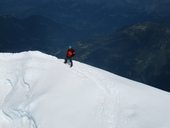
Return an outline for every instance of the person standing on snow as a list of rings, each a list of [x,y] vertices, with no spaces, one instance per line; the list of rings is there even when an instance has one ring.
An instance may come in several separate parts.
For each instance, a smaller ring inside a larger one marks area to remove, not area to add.
[[[73,65],[72,59],[75,54],[75,51],[70,45],[67,51],[66,56],[64,63],[67,63],[68,59],[69,60],[71,64],[70,67],[74,66]]]

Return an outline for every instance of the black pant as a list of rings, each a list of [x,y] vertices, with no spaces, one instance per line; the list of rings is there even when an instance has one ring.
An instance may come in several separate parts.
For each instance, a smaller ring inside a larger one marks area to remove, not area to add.
[[[73,65],[72,58],[68,57],[66,57],[64,63],[67,63],[68,59],[71,65],[70,64],[71,68]]]

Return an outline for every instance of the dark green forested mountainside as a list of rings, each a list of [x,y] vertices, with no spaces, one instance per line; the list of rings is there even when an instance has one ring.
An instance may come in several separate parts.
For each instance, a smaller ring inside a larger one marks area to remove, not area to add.
[[[141,23],[123,28],[117,31],[113,34],[107,37],[103,37],[97,38],[82,42],[79,42],[77,45],[78,54],[77,59],[84,62],[94,65],[112,72],[125,77],[135,80],[166,90],[170,91],[170,28],[166,26],[156,23],[149,22]]]

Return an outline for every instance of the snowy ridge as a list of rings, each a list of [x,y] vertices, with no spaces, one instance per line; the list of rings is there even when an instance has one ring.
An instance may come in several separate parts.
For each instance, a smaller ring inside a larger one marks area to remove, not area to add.
[[[9,53],[0,53],[0,66],[1,64],[0,73],[0,128],[58,128],[56,127],[65,128],[132,128],[170,128],[170,93],[118,76],[113,74],[91,66],[74,61],[74,65],[72,69],[67,65],[63,64],[63,60],[58,59],[55,57],[36,51],[28,51],[30,52],[25,52],[13,54]]]

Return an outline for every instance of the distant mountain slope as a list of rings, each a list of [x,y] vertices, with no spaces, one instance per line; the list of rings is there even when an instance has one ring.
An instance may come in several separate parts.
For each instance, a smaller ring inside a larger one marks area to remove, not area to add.
[[[170,85],[169,87],[170,79],[170,28],[160,24],[150,22],[146,22],[126,27],[116,32],[112,35],[107,37],[100,37],[90,41],[80,42],[78,45],[78,60],[94,65],[107,70],[123,76],[149,84],[162,89],[170,91]]]
[[[0,53],[0,66],[1,64],[0,73],[0,127],[3,128],[66,128],[132,128],[170,128],[170,93],[154,88],[148,86],[110,73],[100,69],[81,63],[74,61],[74,66],[71,68],[63,63],[63,60],[60,60],[55,57],[35,51],[33,52],[24,52],[15,54],[5,53]]]
[[[21,18],[30,16],[35,15],[41,15],[52,19],[60,23],[65,24],[77,29],[82,30],[89,35],[105,34],[110,32],[118,28],[140,22],[153,19],[153,21],[158,20],[161,22],[165,22],[170,23],[170,4],[169,0],[162,0],[164,1],[156,0],[142,0],[144,1],[138,0],[35,0],[22,0],[24,1],[16,0],[7,0],[3,1],[0,1],[0,15],[13,15]]]
[[[36,16],[31,16],[27,18],[21,19],[15,18],[17,17],[5,16],[1,16],[0,19],[0,51],[8,51],[13,52],[27,50],[35,49],[36,50],[38,49],[42,51],[53,53],[60,51],[54,48],[61,48],[66,45],[65,44],[65,43],[70,42],[80,37],[77,30],[66,25],[62,24],[60,24],[46,17],[35,15]]]

